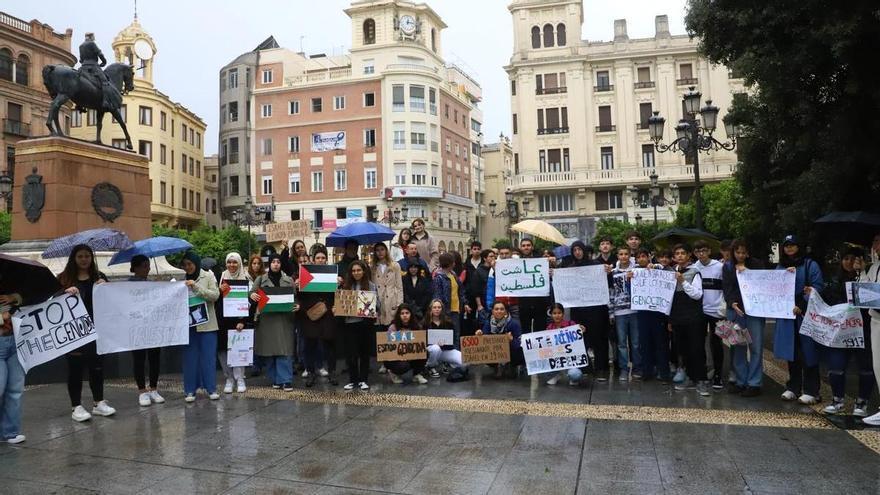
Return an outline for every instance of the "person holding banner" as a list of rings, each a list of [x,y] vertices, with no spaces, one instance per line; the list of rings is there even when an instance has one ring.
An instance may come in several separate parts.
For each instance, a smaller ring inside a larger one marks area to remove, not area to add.
[[[613,313],[617,339],[617,363],[619,370],[619,381],[624,382],[630,379],[630,362],[631,366],[632,379],[637,380],[643,378],[642,361],[642,351],[636,311],[628,307],[614,309]],[[612,276],[616,274],[625,274],[625,281],[627,285],[631,284],[632,275],[635,265],[631,260],[632,254],[628,246],[620,246],[617,251],[617,263],[612,272]]]
[[[589,347],[593,349],[595,359],[596,382],[604,382],[608,380],[609,368],[609,336],[610,330],[609,309],[608,305],[603,305],[570,309],[570,316],[573,321],[590,329],[587,335]],[[571,248],[571,255],[563,259],[561,268],[566,268],[601,264],[606,266],[606,272],[610,272],[613,267],[601,259],[591,260],[592,248],[579,240],[572,243]],[[610,274],[609,276],[609,288],[611,285]]]
[[[437,364],[444,363],[460,369],[467,368],[463,365],[462,358],[462,354],[460,350],[455,349],[454,345],[440,345],[432,344],[427,347],[428,354],[427,367],[431,378],[439,378],[440,374],[436,369]],[[430,303],[429,311],[424,320],[423,326],[426,330],[439,329],[453,329],[453,323],[442,301],[438,299],[434,299]]]
[[[801,253],[798,239],[793,235],[787,235],[784,239],[782,245],[783,254],[777,267],[795,273],[795,298],[792,311],[795,316],[793,331],[793,336],[789,334],[790,327],[785,329],[781,328],[782,321],[777,320],[777,333],[783,334],[789,339],[793,338],[794,360],[788,362],[789,378],[781,398],[787,401],[798,400],[801,404],[812,405],[822,401],[819,392],[820,385],[819,368],[819,346],[812,338],[800,335],[799,331],[808,302],[808,288],[821,292],[825,286],[819,264]]]
[[[722,275],[722,282],[724,298],[728,305],[727,314],[728,320],[736,323],[743,328],[747,328],[751,337],[751,345],[731,346],[732,360],[736,378],[736,382],[730,387],[730,392],[737,393],[744,397],[755,397],[760,395],[763,376],[763,339],[765,324],[765,318],[750,315],[745,312],[745,308],[738,280],[738,274],[746,270],[763,269],[763,264],[758,260],[750,256],[748,247],[745,241],[737,238],[731,245],[732,258],[723,264]]]
[[[354,390],[356,387],[363,391],[367,391],[371,388],[368,383],[370,362],[374,347],[377,324],[372,318],[344,316],[342,337],[346,356],[346,362],[349,374],[349,382],[342,388],[347,391]],[[360,260],[354,260],[348,265],[348,269],[344,273],[342,289],[347,290],[377,291],[376,285],[371,281],[371,273],[368,265]],[[380,306],[377,310],[381,310]]]
[[[137,384],[139,393],[138,402],[140,406],[147,407],[154,403],[159,404],[164,403],[165,399],[158,393],[157,389],[160,366],[160,347],[148,349],[138,349],[132,351],[135,380]],[[132,281],[147,281],[150,268],[150,259],[143,255],[135,255],[130,262],[130,271],[133,275],[127,280]],[[149,389],[147,389],[145,370],[146,361],[149,361]]]
[[[244,268],[240,254],[236,252],[229,252],[226,257],[226,269],[221,273],[219,289],[224,299],[230,294],[231,288],[229,281],[248,282],[245,286],[249,291],[253,281],[248,270]],[[236,390],[240,393],[246,392],[245,367],[239,366],[230,368],[228,364],[226,345],[218,346],[219,350],[218,356],[225,379],[224,393],[229,394]],[[249,304],[248,314],[243,316],[226,316],[223,304],[219,304],[220,313],[218,321],[220,333],[219,338],[226,338],[229,331],[240,331],[246,328],[253,328],[252,317],[253,305]]]
[[[638,310],[636,314],[637,325],[639,333],[639,342],[642,352],[642,363],[643,379],[648,380],[657,378],[664,383],[670,382],[672,378],[669,363],[669,333],[667,327],[668,319],[664,313],[656,311]],[[640,248],[636,254],[636,263],[639,268],[664,270],[663,265],[651,264],[651,254],[646,248]]]
[[[334,292],[298,292],[300,299],[300,310],[299,325],[304,338],[304,358],[306,369],[309,373],[306,383],[307,388],[315,384],[318,375],[327,376],[331,385],[337,386],[336,369],[337,360],[336,343],[336,322],[332,312],[334,301]],[[327,265],[328,257],[326,250],[320,249],[315,252],[313,259],[315,265]],[[326,368],[319,368],[322,355],[326,363]]]
[[[677,284],[673,299],[669,320],[676,339],[683,348],[685,367],[688,380],[674,386],[674,390],[696,389],[700,396],[710,396],[712,391],[707,378],[705,344],[706,335],[703,317],[701,274],[691,262],[691,250],[685,245],[679,244],[673,247],[673,254]]]
[[[873,368],[876,380],[880,375],[880,310],[874,309],[868,309],[867,314],[870,320],[870,329],[866,328],[866,340],[870,333]],[[868,269],[865,279],[866,282],[880,283],[880,250],[880,232],[873,237],[870,253],[870,258],[874,261]],[[880,426],[880,411],[873,415],[862,419],[863,423],[873,426]],[[861,312],[864,316],[865,311]]]
[[[525,363],[520,339],[522,332],[520,325],[509,313],[507,303],[500,301],[495,301],[492,306],[492,311],[491,318],[486,322],[481,330],[477,330],[476,335],[507,335],[510,341],[510,354],[511,360],[508,365],[498,365],[496,369],[496,378],[501,378],[505,367],[511,367],[509,374],[514,377],[519,376],[519,370]]]
[[[25,382],[25,372],[18,358],[11,314],[17,306],[22,305],[22,297],[17,293],[0,295],[0,433],[2,440],[10,444],[16,444],[24,442],[27,438],[21,432],[21,405]]]
[[[551,322],[547,325],[546,330],[552,330],[561,329],[577,325],[585,335],[587,329],[581,324],[564,319],[564,307],[558,303],[553,303],[550,310]],[[569,386],[575,387],[578,386],[586,368],[571,368],[567,370]],[[556,385],[563,372],[553,373],[553,376],[546,381],[546,385]]]
[[[519,320],[524,333],[530,333],[533,331],[540,331],[547,323],[547,312],[550,301],[550,296],[541,296],[535,297],[519,297]],[[542,254],[535,252],[532,239],[525,238],[520,241],[520,246],[521,258],[541,258]]]
[[[405,381],[400,377],[411,370],[413,375],[413,381],[419,384],[423,385],[429,382],[424,376],[426,360],[414,360],[410,361],[390,361],[385,363],[390,381],[395,384],[401,384]],[[390,333],[400,331],[404,331],[421,330],[421,326],[414,315],[413,308],[406,304],[400,304],[396,310],[392,322],[387,330]]]
[[[292,357],[294,353],[293,311],[297,309],[295,303],[292,311],[265,311],[261,311],[255,315],[255,331],[254,354],[262,359],[269,379],[274,389],[282,389],[287,392],[293,391],[293,370]],[[258,277],[254,282],[250,295],[251,300],[258,304],[262,303],[271,304],[272,298],[264,293],[264,289],[273,288],[289,288],[291,297],[294,284],[293,279],[282,272],[280,255],[272,254],[269,258],[269,269],[267,273]],[[276,295],[280,300],[284,295]],[[268,301],[262,300],[268,297]]]
[[[205,390],[211,400],[216,400],[220,397],[216,390],[216,366],[218,325],[214,305],[220,294],[215,278],[209,271],[201,269],[201,258],[194,250],[188,250],[184,255],[181,268],[185,271],[185,284],[189,288],[191,295],[204,300],[207,304],[207,321],[189,327],[189,344],[184,347],[183,364],[183,370],[185,401],[190,403],[195,401],[197,389],[201,387]]]
[[[68,392],[73,410],[71,416],[74,421],[81,422],[91,419],[92,415],[111,416],[116,412],[103,397],[103,389],[104,381],[102,356],[97,354],[97,343],[91,342],[66,354],[68,365]],[[98,269],[93,250],[87,245],[82,244],[73,247],[64,269],[58,276],[58,281],[66,293],[80,296],[90,317],[94,319],[92,290],[95,285],[105,283],[108,279]],[[88,370],[90,388],[95,403],[90,414],[81,404],[83,368]]]

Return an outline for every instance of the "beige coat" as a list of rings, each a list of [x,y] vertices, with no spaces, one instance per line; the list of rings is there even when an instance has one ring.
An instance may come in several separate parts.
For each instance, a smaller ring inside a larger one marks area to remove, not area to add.
[[[381,273],[378,265],[374,265],[371,269],[372,273],[372,282],[377,286],[379,307],[378,323],[381,325],[387,325],[391,324],[398,306],[403,303],[403,296],[402,273],[398,264],[393,262],[385,267],[384,273]]]
[[[438,246],[437,241],[426,232],[425,231],[422,238],[417,238],[414,233],[413,238],[418,249],[419,257],[427,263],[431,273],[438,268],[439,249]]]
[[[219,289],[214,276],[209,272],[201,269],[198,278],[194,281],[195,283],[190,289],[195,295],[207,301],[208,321],[195,327],[197,332],[209,332],[218,331],[219,328],[215,311],[215,303],[220,295]]]

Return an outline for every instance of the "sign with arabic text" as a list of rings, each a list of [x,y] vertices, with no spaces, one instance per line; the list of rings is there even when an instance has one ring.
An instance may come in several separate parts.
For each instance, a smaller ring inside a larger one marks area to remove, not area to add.
[[[535,297],[548,296],[550,291],[549,263],[546,258],[523,258],[521,259],[513,259],[497,260],[495,268],[496,296],[519,297]]]

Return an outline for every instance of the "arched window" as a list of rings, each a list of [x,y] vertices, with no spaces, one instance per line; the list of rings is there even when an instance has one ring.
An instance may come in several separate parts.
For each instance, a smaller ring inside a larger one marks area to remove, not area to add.
[[[557,25],[557,34],[556,32],[557,40],[557,46],[566,46],[566,28],[565,24],[561,23]]]
[[[543,43],[544,47],[554,47],[554,30],[552,24],[546,24],[543,28]]]
[[[375,21],[371,18],[369,18],[364,21],[363,26],[363,43],[366,45],[375,44],[376,40],[375,35],[376,30],[375,25]]]
[[[13,63],[12,52],[8,49],[4,48],[0,50],[0,79],[11,81],[13,80],[13,76],[12,67]]]
[[[436,42],[436,29],[432,27],[431,32],[431,47],[432,51],[436,52],[437,51]]]
[[[533,49],[537,49],[541,47],[541,31],[538,26],[534,26],[531,31],[531,43]]]
[[[22,54],[17,58],[16,69],[16,83],[26,86],[29,84],[29,68],[30,64],[29,59],[26,55]]]

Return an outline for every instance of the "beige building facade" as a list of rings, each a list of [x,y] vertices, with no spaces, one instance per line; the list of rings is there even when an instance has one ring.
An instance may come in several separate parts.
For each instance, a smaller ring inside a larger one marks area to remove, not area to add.
[[[205,220],[205,203],[204,140],[206,125],[200,117],[156,88],[152,82],[157,50],[154,42],[135,17],[134,21],[117,35],[111,45],[116,62],[126,62],[137,68],[135,75],[135,89],[123,98],[123,115],[136,152],[149,158],[152,197],[151,208],[153,221],[166,226],[193,229]],[[70,136],[87,140],[95,139],[96,112],[91,111],[85,114],[75,113],[72,117]],[[102,137],[103,142],[121,148],[125,147],[124,133],[108,113],[104,118]]]
[[[683,116],[682,96],[692,85],[721,109],[721,118],[728,112],[734,94],[744,92],[742,79],[734,78],[726,67],[713,65],[697,53],[698,40],[669,33],[667,16],[656,16],[653,38],[629,39],[625,20],[615,20],[613,41],[593,42],[579,39],[584,16],[582,0],[515,0],[509,5],[514,27],[514,49],[510,62],[505,68],[509,76],[512,111],[513,172],[506,183],[521,206],[526,199],[527,217],[544,219],[558,227],[566,237],[591,237],[597,218],[614,217],[634,222],[637,216],[647,220],[653,217],[649,196],[650,176],[656,173],[664,197],[688,202],[694,190],[694,166],[680,153],[658,153],[648,135],[647,120],[655,110],[666,118],[665,143],[675,139],[675,123]],[[737,166],[736,153],[721,151],[700,155],[700,174],[703,184],[731,177]],[[675,205],[658,209],[659,220],[673,219]],[[715,137],[726,139],[722,128]]]
[[[511,216],[507,208],[507,192],[509,188],[507,181],[513,174],[513,154],[510,139],[501,134],[499,142],[487,144],[482,147],[482,160],[484,171],[484,202],[482,206],[485,212],[484,219],[481,225],[480,238],[486,249],[497,239],[510,239]],[[494,211],[489,207],[490,203],[495,205]]]
[[[220,180],[219,159],[218,154],[207,156],[204,157],[204,203],[205,223],[215,229],[219,229],[223,227],[220,211],[220,197],[219,184]]]

